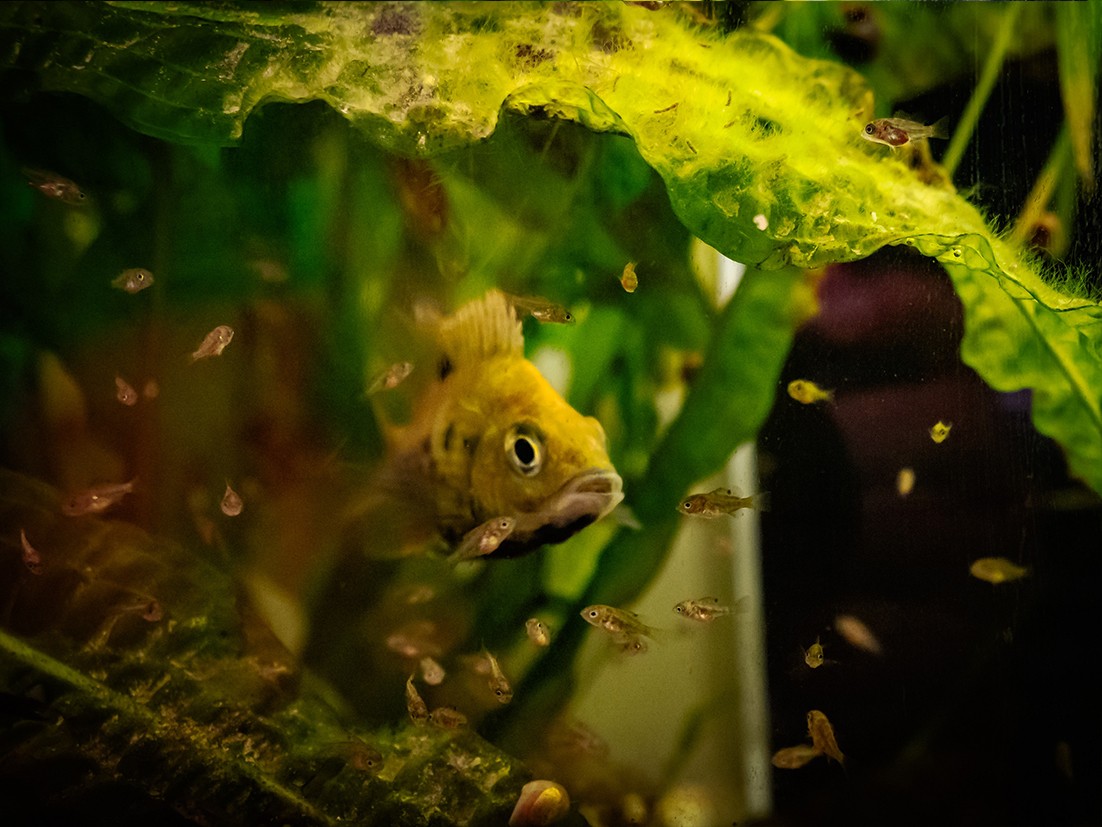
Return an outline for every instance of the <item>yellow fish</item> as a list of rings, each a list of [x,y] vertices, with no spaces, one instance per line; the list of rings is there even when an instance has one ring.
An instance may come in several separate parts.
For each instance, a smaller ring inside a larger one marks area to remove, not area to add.
[[[513,531],[516,523],[515,519],[510,517],[496,517],[471,530],[465,535],[449,558],[450,562],[458,562],[492,554]]]
[[[844,764],[844,755],[838,746],[832,725],[825,714],[819,710],[812,710],[807,713],[808,732],[815,748],[840,764]]]
[[[746,497],[739,497],[730,489],[718,488],[709,492],[692,494],[679,504],[678,511],[684,515],[701,517],[707,519],[714,519],[726,514],[734,515],[738,510],[745,508],[755,508],[762,511],[769,511],[770,499],[768,491]]]
[[[820,388],[817,384],[809,380],[798,379],[789,382],[787,389],[789,396],[802,404],[809,405],[822,401],[833,402],[835,392]]]
[[[531,316],[542,323],[567,324],[572,324],[576,321],[572,313],[564,307],[549,300],[541,297],[528,297],[508,295],[507,298],[517,311]]]
[[[450,317],[433,319],[439,352],[435,374],[414,404],[408,425],[387,429],[387,457],[380,481],[383,487],[406,504],[418,525],[430,525],[451,545],[491,518],[510,518],[516,522],[492,557],[510,556],[564,540],[610,512],[623,499],[621,479],[608,457],[605,433],[597,420],[577,413],[524,356],[521,325],[512,301],[499,291],[493,291],[465,305]]]
[[[929,429],[930,436],[935,443],[939,444],[945,441],[949,435],[953,423],[946,423],[940,420],[936,424]]]
[[[511,687],[495,656],[484,649],[483,656],[487,661],[490,674],[488,685],[499,703],[506,704],[510,702],[513,696]]]
[[[971,564],[970,573],[977,578],[993,584],[999,584],[1023,578],[1029,574],[1029,569],[1018,565],[1003,557],[987,557],[978,559]]]
[[[622,273],[620,282],[624,290],[629,293],[633,293],[637,289],[638,283],[638,278],[635,269],[635,262],[628,262],[625,266]]]
[[[683,617],[705,623],[710,622],[716,618],[731,614],[731,607],[720,604],[719,599],[715,597],[703,597],[698,599],[682,601],[674,606],[674,611]]]
[[[784,748],[777,751],[772,758],[771,762],[774,767],[785,769],[796,769],[805,765],[814,759],[824,754],[822,750],[814,746],[805,744],[801,744]]]
[[[813,669],[820,667],[824,664],[824,652],[823,647],[818,637],[816,640],[804,653],[804,659],[806,664]]]
[[[537,618],[533,617],[526,621],[526,632],[529,639],[536,645],[541,647],[545,647],[549,646],[551,641],[550,632],[546,624]]]
[[[625,638],[635,636],[642,636],[653,637],[654,629],[642,623],[636,613],[602,604],[594,604],[584,608],[580,613],[587,623],[603,630],[617,638]]]
[[[464,728],[468,725],[468,721],[465,715],[453,707],[449,706],[435,708],[428,716],[428,720],[432,725],[442,729],[447,729],[451,730]]]
[[[366,392],[369,395],[380,391],[394,389],[412,373],[414,366],[411,362],[403,361],[393,364],[373,377],[372,381],[368,385]]]
[[[900,469],[897,475],[896,484],[898,494],[902,497],[908,496],[912,491],[914,487],[916,479],[914,470],[908,466]]]
[[[407,680],[406,685],[406,694],[407,710],[410,718],[413,723],[418,726],[422,725],[429,720],[430,716],[427,706],[414,685],[414,675],[411,674]]]
[[[111,282],[112,286],[131,294],[135,294],[151,286],[154,282],[153,273],[143,268],[131,268],[124,271]]]

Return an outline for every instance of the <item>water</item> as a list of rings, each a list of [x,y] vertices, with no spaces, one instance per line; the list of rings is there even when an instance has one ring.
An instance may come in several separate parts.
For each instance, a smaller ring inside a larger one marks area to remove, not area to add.
[[[176,20],[116,64],[87,50],[124,34],[147,10],[22,4],[0,21],[4,90],[0,103],[0,550],[0,678],[5,706],[0,781],[16,822],[503,823],[532,777],[563,783],[573,824],[1100,823],[1099,683],[1093,668],[1102,507],[1064,458],[1089,456],[1097,434],[1054,441],[1037,433],[1031,413],[1052,389],[994,391],[1014,370],[1050,376],[1043,339],[1024,335],[1008,305],[1009,368],[961,361],[994,284],[981,248],[930,239],[958,230],[952,205],[933,228],[922,199],[879,201],[864,225],[865,178],[846,170],[897,156],[849,139],[835,121],[793,117],[787,86],[737,62],[731,79],[709,62],[739,15],[669,8],[548,6],[507,19],[492,7],[463,6],[452,29],[400,3],[339,8],[326,32],[364,31],[343,45],[288,32],[298,12],[276,7],[230,25],[212,10]],[[600,420],[630,508],[530,554],[452,566],[434,515],[407,490],[379,484],[388,428],[417,414],[416,393],[442,370],[416,317],[451,311],[495,288],[568,307],[575,325],[523,323],[526,353],[574,409]],[[1001,18],[956,7],[885,12],[823,8],[749,13],[803,53],[858,67],[885,102],[959,121]],[[1015,219],[1047,160],[1057,157],[1046,244],[1067,262],[1094,265],[1100,222],[1060,141],[1058,54],[1011,42],[1008,60],[953,179],[1001,227]],[[771,510],[705,522],[676,514],[680,497],[718,487],[771,494]],[[592,602],[634,610],[655,632],[644,654],[628,655],[578,616]],[[445,63],[470,33],[491,43],[466,70],[509,64],[481,86],[450,81],[445,68],[406,71],[416,41]],[[773,768],[774,751],[808,741],[807,713],[818,708],[832,721],[846,767],[821,757],[796,770]],[[305,43],[334,62],[307,62],[296,82],[323,100],[262,104],[230,140],[256,82],[295,98],[279,56]],[[94,485],[132,481],[134,489],[101,516],[65,516],[61,499]],[[410,675],[431,710],[454,706],[469,722],[458,731],[410,723],[404,686]],[[968,574],[973,560],[994,555],[1029,567],[1026,578],[994,586]],[[815,268],[748,269],[732,295],[732,263],[693,234],[778,266],[790,257]],[[674,603],[711,595],[742,610],[702,625],[676,616]],[[807,114],[860,97],[824,69],[806,98]],[[744,129],[714,81],[757,85],[753,123]],[[642,45],[678,44],[669,71],[626,70]],[[27,185],[47,173],[76,183],[87,198],[66,201]],[[834,391],[834,401],[802,406],[785,391],[799,377]],[[514,693],[507,705],[492,696],[483,651],[496,655]],[[967,249],[974,283],[904,244],[938,254]],[[193,362],[191,355],[219,324],[235,331],[222,353]],[[408,359],[414,370],[397,388],[367,392],[379,372]],[[128,268],[148,268],[154,285],[131,295],[111,282]],[[147,110],[110,90],[115,77],[156,93]],[[1060,352],[1098,399],[1089,362],[1070,344]],[[523,76],[517,107],[499,112],[492,91]],[[524,631],[531,616],[551,627],[551,646],[536,647]],[[175,95],[203,102],[205,117],[161,109]],[[166,58],[172,37],[192,26],[205,35]],[[875,634],[880,652],[861,647],[848,616]],[[1052,9],[1027,22],[1055,42]],[[953,197],[933,176],[919,190],[883,190]],[[493,134],[476,141],[449,128],[481,129],[499,115]],[[20,531],[41,557],[42,574],[28,566]],[[826,662],[810,669],[804,651],[818,639]],[[424,680],[424,657],[444,667],[443,682]],[[636,263],[638,291],[619,285],[626,263]],[[119,402],[117,377],[136,389],[134,405]],[[953,423],[942,444],[928,434],[937,420]],[[227,485],[241,497],[242,510],[221,507]],[[384,46],[388,83],[373,83]],[[900,470],[912,469],[913,489],[898,489]],[[751,64],[775,59],[763,45]]]

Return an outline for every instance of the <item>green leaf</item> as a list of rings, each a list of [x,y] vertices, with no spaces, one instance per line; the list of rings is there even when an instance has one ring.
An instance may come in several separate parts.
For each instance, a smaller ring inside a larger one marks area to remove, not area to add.
[[[1003,242],[976,235],[960,237],[917,236],[913,241],[916,249],[939,260],[951,277],[965,310],[965,333],[961,347],[962,360],[976,370],[990,386],[1001,391],[1032,390],[1032,417],[1037,430],[1064,446],[1071,471],[1097,491],[1102,491],[1102,322],[1096,303],[1062,296],[1023,268],[1013,277],[997,265],[997,261],[1013,261],[1014,252]]]
[[[140,130],[175,140],[227,143],[238,139],[248,113],[265,99],[324,100],[375,140],[401,152],[427,154],[484,138],[494,130],[502,107],[570,119],[595,130],[613,130],[632,136],[641,155],[664,178],[674,210],[688,229],[730,257],[769,269],[859,259],[884,246],[933,236],[974,251],[969,278],[983,288],[961,291],[970,318],[988,317],[989,287],[1000,286],[1011,299],[1004,312],[1036,323],[1005,323],[1004,334],[1025,337],[1012,346],[1024,353],[1059,353],[1059,372],[1040,373],[1030,359],[977,359],[985,349],[971,325],[962,349],[984,379],[996,387],[1034,389],[1037,427],[1061,440],[1073,470],[1102,492],[1102,474],[1094,460],[1102,450],[1102,431],[1096,427],[1099,390],[1092,368],[1102,311],[1096,303],[1063,295],[1048,287],[1019,250],[1000,243],[978,212],[948,186],[931,185],[887,148],[861,140],[858,130],[870,111],[871,95],[860,76],[837,64],[805,59],[771,37],[739,32],[727,37],[690,27],[672,8],[655,12],[624,4],[315,4],[280,15],[252,5],[121,3],[111,4],[9,4],[0,11],[0,64],[35,74],[44,88],[80,92],[102,102]],[[1001,12],[996,6],[983,23],[997,28]]]
[[[298,675],[292,658],[246,608],[238,608],[234,583],[223,571],[186,551],[121,522],[62,516],[56,492],[9,472],[0,472],[0,523],[6,527],[0,597],[7,610],[0,634],[0,682],[19,721],[0,739],[0,782],[7,789],[22,779],[21,793],[5,803],[9,817],[46,821],[86,802],[100,813],[112,805],[154,820],[176,812],[206,823],[225,823],[247,803],[248,818],[257,823],[361,824],[504,823],[525,778],[524,769],[472,733],[407,728],[367,733],[349,724],[346,715],[329,704],[327,690],[308,675]],[[21,529],[41,556],[42,574],[33,574],[19,559]],[[43,806],[31,812],[19,812],[36,800]]]

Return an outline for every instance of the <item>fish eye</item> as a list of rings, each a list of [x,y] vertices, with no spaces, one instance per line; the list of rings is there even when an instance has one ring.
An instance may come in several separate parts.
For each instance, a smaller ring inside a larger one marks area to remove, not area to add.
[[[598,613],[599,614],[597,610],[590,610],[589,614],[588,612],[589,617],[594,618],[598,617]]]
[[[872,123],[870,123],[865,126],[864,130],[866,134],[873,134],[874,130],[874,127]]]
[[[506,437],[505,446],[506,454],[514,469],[523,476],[533,476],[541,469],[543,460],[542,441],[532,427],[514,426]]]

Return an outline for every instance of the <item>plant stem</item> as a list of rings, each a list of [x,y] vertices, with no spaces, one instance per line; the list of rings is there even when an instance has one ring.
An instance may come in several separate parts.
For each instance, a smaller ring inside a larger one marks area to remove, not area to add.
[[[1002,66],[1021,10],[1021,4],[1009,3],[1001,25],[983,68],[979,81],[954,133],[941,163],[950,177],[955,173],[985,105],[993,89]]]
[[[1016,220],[1010,236],[1012,241],[1019,243],[1026,242],[1032,229],[1040,216],[1048,207],[1057,184],[1064,174],[1070,157],[1071,146],[1068,125],[1065,121],[1054,143],[1049,156],[1024,203],[1021,212]]]

